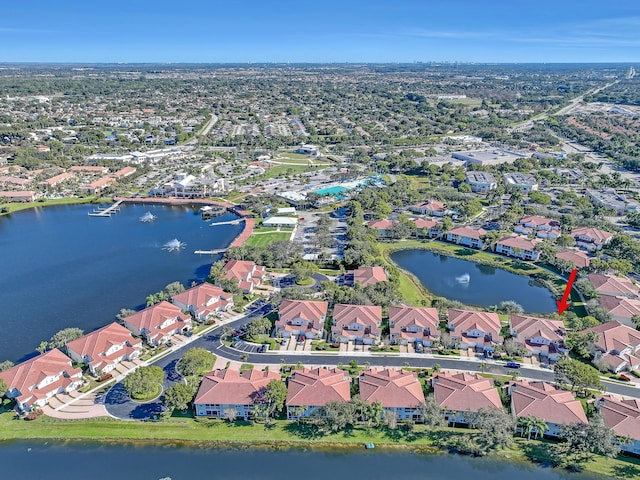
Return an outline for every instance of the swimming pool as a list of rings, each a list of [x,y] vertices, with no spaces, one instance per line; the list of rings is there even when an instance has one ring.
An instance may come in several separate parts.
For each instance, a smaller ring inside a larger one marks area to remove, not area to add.
[[[314,193],[316,193],[320,195],[336,195],[344,193],[348,191],[348,189],[341,186],[334,186],[319,190],[318,190]]]

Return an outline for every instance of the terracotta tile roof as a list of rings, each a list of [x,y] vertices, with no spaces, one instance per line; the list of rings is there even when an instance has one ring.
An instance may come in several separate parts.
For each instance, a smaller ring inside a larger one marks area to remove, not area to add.
[[[220,307],[225,307],[233,302],[233,295],[212,284],[206,282],[186,290],[172,297],[173,302],[188,309],[192,307],[197,315],[206,315],[214,311]]]
[[[502,404],[498,391],[493,385],[493,381],[478,374],[458,373],[444,372],[436,374],[433,378],[434,393],[437,403],[444,408],[454,411],[469,411],[474,412],[481,409],[496,408],[502,409]]]
[[[618,317],[630,320],[634,315],[640,314],[640,299],[635,299],[624,297],[615,297],[607,295],[603,295],[599,298],[599,302],[602,307],[615,318]]]
[[[248,282],[256,284],[259,284],[265,273],[264,266],[258,266],[253,262],[249,261],[231,260],[225,264],[224,268],[226,271],[225,278],[242,282]]]
[[[445,207],[444,203],[437,201],[432,201],[428,202],[422,202],[412,207],[414,209],[424,209],[429,210],[435,212],[443,212],[445,211]]]
[[[382,402],[383,407],[390,408],[416,407],[424,402],[424,396],[421,385],[415,372],[410,372],[405,370],[385,369],[379,369],[373,368],[369,370],[361,372],[359,379],[360,393],[360,398],[364,401],[371,403],[378,401]]]
[[[129,330],[119,324],[114,322],[67,344],[67,348],[81,356],[90,358],[90,364],[95,368],[101,368],[103,362],[107,364],[111,363],[114,357],[120,357],[123,351],[129,354],[135,351],[141,351],[141,340],[133,338]],[[125,348],[107,356],[106,352],[115,345],[121,345],[125,346]]]
[[[526,216],[521,219],[519,223],[523,225],[526,224],[532,224],[538,228],[542,226],[559,226],[560,222],[559,221],[539,216]]]
[[[369,328],[372,336],[378,336],[381,334],[382,310],[381,306],[349,305],[351,304],[338,304],[334,306],[333,317],[333,322],[332,333],[342,335],[344,330],[348,336],[348,327],[353,324],[358,324],[363,326],[363,328]]]
[[[634,329],[616,321],[612,321],[586,329],[582,332],[595,332],[598,336],[598,340],[594,343],[602,352],[621,351],[627,348],[636,349],[640,344],[640,333]]]
[[[596,228],[590,227],[580,227],[575,229],[570,233],[574,237],[582,237],[590,239],[594,243],[598,245],[605,243],[613,237],[613,234]]]
[[[108,171],[108,167],[102,166],[72,166],[69,171],[74,171],[91,173],[96,174],[107,173]]]
[[[569,391],[558,388],[549,383],[539,382],[516,381],[511,384],[511,391],[512,413],[517,417],[533,416],[541,419],[549,423],[563,424],[588,423],[587,418],[580,401],[575,399],[575,395]]]
[[[501,327],[500,319],[497,313],[491,312],[483,312],[471,310],[448,309],[449,321],[449,325],[455,326],[454,336],[461,335],[463,331],[467,331],[478,330],[486,334],[491,334],[494,341],[499,342],[503,339],[499,334]]]
[[[466,237],[478,240],[485,235],[486,235],[487,231],[481,228],[473,228],[469,226],[462,226],[453,228],[446,233],[456,235],[460,237]]]
[[[177,329],[181,330],[187,326],[191,325],[191,317],[182,313],[179,307],[166,301],[163,301],[155,305],[149,307],[132,315],[127,317],[123,320],[125,324],[131,325],[142,332],[146,331],[149,338],[153,338],[155,334],[161,333],[166,334]],[[170,320],[175,320],[172,324],[164,327],[163,324]]]
[[[56,392],[60,386],[65,386],[75,381],[79,381],[82,375],[82,370],[78,368],[73,369],[71,359],[58,349],[53,349],[29,360],[25,361],[0,373],[0,378],[6,383],[9,392],[14,391],[20,392],[17,399],[30,405],[30,399],[46,398],[50,392]],[[43,385],[39,384],[48,378],[56,376],[61,376],[57,381]]]
[[[604,274],[595,273],[591,273],[587,276],[597,292],[598,291],[601,295],[607,295],[635,297],[640,296],[640,288],[627,278]]]
[[[510,317],[510,325],[511,331],[517,343],[530,350],[550,349],[548,345],[539,345],[531,343],[531,340],[535,338],[543,338],[564,348],[564,339],[566,335],[564,324],[561,320],[554,320],[546,318],[540,318],[523,315],[512,314]]]
[[[408,338],[422,338],[424,331],[428,329],[431,337],[439,337],[439,333],[438,329],[439,323],[438,311],[434,308],[414,307],[404,306],[389,306],[389,315],[390,333],[397,337]],[[419,332],[415,332],[407,331],[407,329],[419,329]]]
[[[570,262],[574,264],[578,268],[585,268],[589,266],[591,258],[588,255],[581,251],[568,250],[564,250],[556,253],[556,258],[565,260]]]
[[[243,405],[253,405],[263,390],[271,380],[280,380],[280,373],[273,371],[263,371],[255,369],[239,372],[238,370],[224,369],[218,369],[202,377],[203,378],[193,404],[220,404]]]
[[[112,177],[118,179],[129,176],[136,172],[137,170],[135,167],[127,166],[111,174]]]
[[[498,240],[497,244],[507,247],[530,251],[534,251],[536,244],[540,242],[536,240],[531,240],[523,236],[517,235],[512,236],[507,236],[502,238]]]
[[[373,220],[367,223],[369,229],[370,228],[380,230],[387,230],[393,227],[396,223],[396,222],[391,220],[385,219],[380,219],[376,220]]]
[[[433,219],[416,218],[411,220],[415,225],[417,229],[422,229],[426,228],[428,229],[432,229],[437,227],[439,223]]]
[[[608,395],[597,398],[596,404],[603,417],[605,424],[614,431],[616,435],[624,437],[629,437],[635,440],[640,440],[640,400],[636,399],[628,400],[624,400]]]
[[[301,370],[293,370],[288,382],[286,406],[322,406],[331,401],[343,401],[347,402],[351,400],[350,391],[351,381],[348,372],[335,368],[327,369],[317,368],[311,369],[306,367]]]
[[[353,271],[354,283],[358,283],[364,287],[380,282],[387,281],[387,276],[383,268],[378,266],[373,267],[362,267],[357,269]]]

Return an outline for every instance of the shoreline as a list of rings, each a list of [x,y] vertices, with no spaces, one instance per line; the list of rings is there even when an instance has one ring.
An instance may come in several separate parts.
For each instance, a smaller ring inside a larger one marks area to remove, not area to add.
[[[0,217],[23,211],[41,207],[42,208],[53,206],[75,205],[91,203],[100,203],[100,199],[107,197],[92,196],[90,197],[67,197],[55,199],[40,201],[37,200],[33,202],[15,202],[4,204],[3,208],[7,208],[7,212],[2,212],[0,208]]]

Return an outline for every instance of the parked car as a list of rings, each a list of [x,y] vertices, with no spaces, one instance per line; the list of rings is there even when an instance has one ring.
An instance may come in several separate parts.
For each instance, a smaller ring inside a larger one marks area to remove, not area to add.
[[[520,364],[515,362],[510,361],[505,364],[506,369],[507,368],[512,368],[516,369],[520,368]]]
[[[415,352],[418,353],[423,353],[424,349],[422,343],[416,342],[415,345]]]

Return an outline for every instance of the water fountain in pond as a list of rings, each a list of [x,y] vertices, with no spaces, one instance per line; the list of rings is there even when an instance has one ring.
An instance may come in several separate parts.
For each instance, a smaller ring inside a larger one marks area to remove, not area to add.
[[[147,223],[149,222],[153,222],[157,217],[150,212],[148,210],[144,215],[139,218],[139,221]]]
[[[456,282],[462,285],[468,285],[470,282],[470,275],[466,273],[458,277],[457,275],[455,278]]]
[[[186,243],[182,242],[181,242],[176,238],[175,238],[164,244],[163,249],[169,251],[169,252],[178,251],[182,249],[186,246]]]

